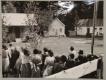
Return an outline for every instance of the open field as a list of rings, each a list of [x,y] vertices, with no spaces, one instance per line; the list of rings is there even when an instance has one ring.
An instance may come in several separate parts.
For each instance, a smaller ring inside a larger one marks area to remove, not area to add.
[[[63,54],[68,55],[69,54],[69,50],[70,46],[74,46],[74,47],[77,52],[81,49],[85,51],[84,52],[85,54],[89,54],[91,51],[91,39],[85,38],[68,38],[60,37],[62,38],[56,37],[50,37],[48,38],[43,38],[41,45],[40,43],[40,47],[41,51],[44,47],[50,48],[49,49],[53,50],[55,56],[56,55],[62,55]],[[104,53],[103,44],[103,40],[95,39],[94,52],[94,54],[98,55],[102,53]],[[23,43],[19,43],[21,42],[18,43],[14,43],[15,46],[17,44],[18,46],[22,46],[25,44]]]

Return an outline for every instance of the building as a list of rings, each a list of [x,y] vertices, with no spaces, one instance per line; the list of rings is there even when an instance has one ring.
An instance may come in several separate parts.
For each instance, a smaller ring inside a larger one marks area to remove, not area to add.
[[[36,21],[32,22],[34,21],[28,21],[30,20],[34,20],[33,17],[34,19],[34,14],[30,14],[20,13],[3,13],[2,16],[2,22],[3,20],[2,24],[2,28],[3,32],[2,30],[4,38],[6,34],[7,35],[10,36],[8,37],[12,39],[13,37],[16,38],[22,38],[23,37],[25,32],[27,28],[31,25],[37,26],[37,25]]]
[[[65,33],[65,25],[57,18],[55,18],[50,25],[48,31],[48,36],[66,36]]]
[[[92,34],[93,32],[93,19],[80,19],[78,23],[77,30],[77,35],[79,35],[84,36],[88,34]],[[97,19],[96,23],[95,32],[95,36],[103,36],[103,19]]]

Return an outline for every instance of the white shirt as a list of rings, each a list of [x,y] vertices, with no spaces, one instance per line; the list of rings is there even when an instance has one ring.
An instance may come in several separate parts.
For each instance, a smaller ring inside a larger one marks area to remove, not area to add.
[[[70,54],[74,54],[74,58],[75,60],[78,56],[78,53],[74,50],[73,51],[69,51]]]
[[[30,63],[31,61],[31,57],[30,56],[26,56],[24,55],[22,59],[22,64]]]
[[[45,61],[45,65],[53,65],[55,60],[55,57],[51,57],[50,56],[46,57]]]

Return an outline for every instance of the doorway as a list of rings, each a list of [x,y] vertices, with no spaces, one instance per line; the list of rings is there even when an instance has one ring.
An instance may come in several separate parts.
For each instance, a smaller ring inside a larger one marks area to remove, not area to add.
[[[20,38],[21,34],[21,27],[17,26],[11,26],[13,27],[9,27],[9,33],[11,34],[15,34],[13,35],[17,38]]]

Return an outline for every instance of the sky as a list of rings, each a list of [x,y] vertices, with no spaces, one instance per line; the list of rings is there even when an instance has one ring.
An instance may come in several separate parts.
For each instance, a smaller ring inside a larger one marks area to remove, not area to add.
[[[58,1],[58,5],[62,8],[56,13],[59,14],[65,14],[71,11],[75,6],[75,4],[71,1]]]

